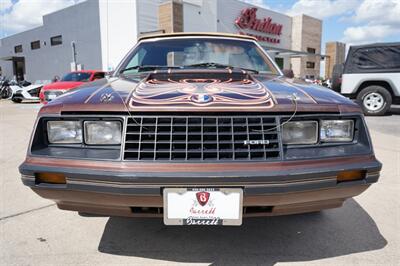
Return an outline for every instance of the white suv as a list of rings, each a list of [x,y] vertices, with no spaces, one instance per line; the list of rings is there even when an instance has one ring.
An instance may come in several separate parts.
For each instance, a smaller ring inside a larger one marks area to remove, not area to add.
[[[340,93],[350,98],[357,100],[363,109],[366,115],[383,115],[388,111],[392,103],[396,104],[400,104],[400,43],[382,43],[359,46],[351,46],[348,53],[343,72]]]

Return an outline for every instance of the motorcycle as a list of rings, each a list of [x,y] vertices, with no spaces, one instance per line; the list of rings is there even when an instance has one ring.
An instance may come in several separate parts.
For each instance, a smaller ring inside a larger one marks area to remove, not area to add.
[[[41,90],[44,85],[50,82],[51,81],[45,80],[39,80],[32,84],[28,85],[28,82],[20,85],[26,85],[28,86],[22,86],[14,92],[11,98],[11,100],[15,103],[19,103],[23,101],[31,101],[37,102],[41,99],[39,99],[39,94]]]
[[[11,99],[15,103],[19,103],[24,100],[35,101],[39,101],[39,95],[41,88],[47,83],[44,81],[38,81],[34,84],[24,80],[19,82],[13,80],[9,80],[5,77],[0,80],[0,99]]]
[[[8,79],[4,78],[1,80],[0,89],[0,98],[3,99],[8,99],[12,97],[13,93],[13,89],[11,88],[11,84],[12,84]]]

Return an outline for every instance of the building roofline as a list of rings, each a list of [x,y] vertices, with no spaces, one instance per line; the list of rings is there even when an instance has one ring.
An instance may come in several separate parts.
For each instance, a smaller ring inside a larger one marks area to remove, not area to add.
[[[321,22],[322,24],[323,20],[309,15],[302,13],[300,14],[291,16],[292,18],[299,17],[305,17],[313,19]]]
[[[44,25],[42,20],[42,24],[22,31],[11,34],[12,35],[5,36],[1,38],[0,39],[0,40],[4,40],[15,37],[16,36],[24,34],[30,32],[35,31],[41,29]]]
[[[238,34],[225,33],[209,32],[179,32],[175,33],[154,34],[145,35],[138,38],[138,42],[146,39],[161,38],[179,37],[192,36],[203,36],[208,37],[206,36],[217,37],[227,37],[243,39],[255,41],[257,41],[257,39],[251,36]]]
[[[77,3],[75,3],[71,5],[55,11],[45,14],[41,16],[41,24],[35,26],[31,28],[28,28],[22,31],[14,33],[10,35],[0,38],[0,40],[2,40],[23,34],[43,28],[45,25],[45,19],[46,19],[53,16],[63,12],[68,9],[73,8],[79,5],[81,5],[87,2],[87,0],[84,0],[84,1]]]

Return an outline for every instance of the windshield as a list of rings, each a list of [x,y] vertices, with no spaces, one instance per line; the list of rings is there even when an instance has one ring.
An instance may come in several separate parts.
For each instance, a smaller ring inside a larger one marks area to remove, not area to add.
[[[79,81],[84,82],[89,81],[91,74],[92,73],[80,72],[72,72],[67,74],[60,80],[63,81]]]
[[[277,73],[277,71],[269,60],[262,52],[257,45],[250,41],[213,38],[184,38],[178,39],[160,40],[148,42],[143,42],[135,49],[122,66],[121,70],[124,74],[135,73],[142,71],[150,71],[158,67],[191,68],[214,68],[230,66],[230,67],[256,71],[260,73]]]

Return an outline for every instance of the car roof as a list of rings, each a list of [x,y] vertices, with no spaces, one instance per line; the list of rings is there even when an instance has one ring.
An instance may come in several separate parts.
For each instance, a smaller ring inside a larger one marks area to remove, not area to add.
[[[106,71],[98,70],[80,70],[76,71],[72,71],[68,73],[91,73],[100,72],[104,72]]]
[[[388,42],[386,43],[372,43],[370,44],[350,46],[350,49],[369,48],[374,47],[380,47],[395,46],[399,46],[400,44],[400,42]]]
[[[138,41],[156,38],[164,38],[185,37],[221,37],[221,38],[225,37],[243,39],[248,40],[257,41],[257,39],[251,36],[239,34],[224,33],[208,32],[179,32],[177,33],[170,33],[146,35],[139,37]]]

